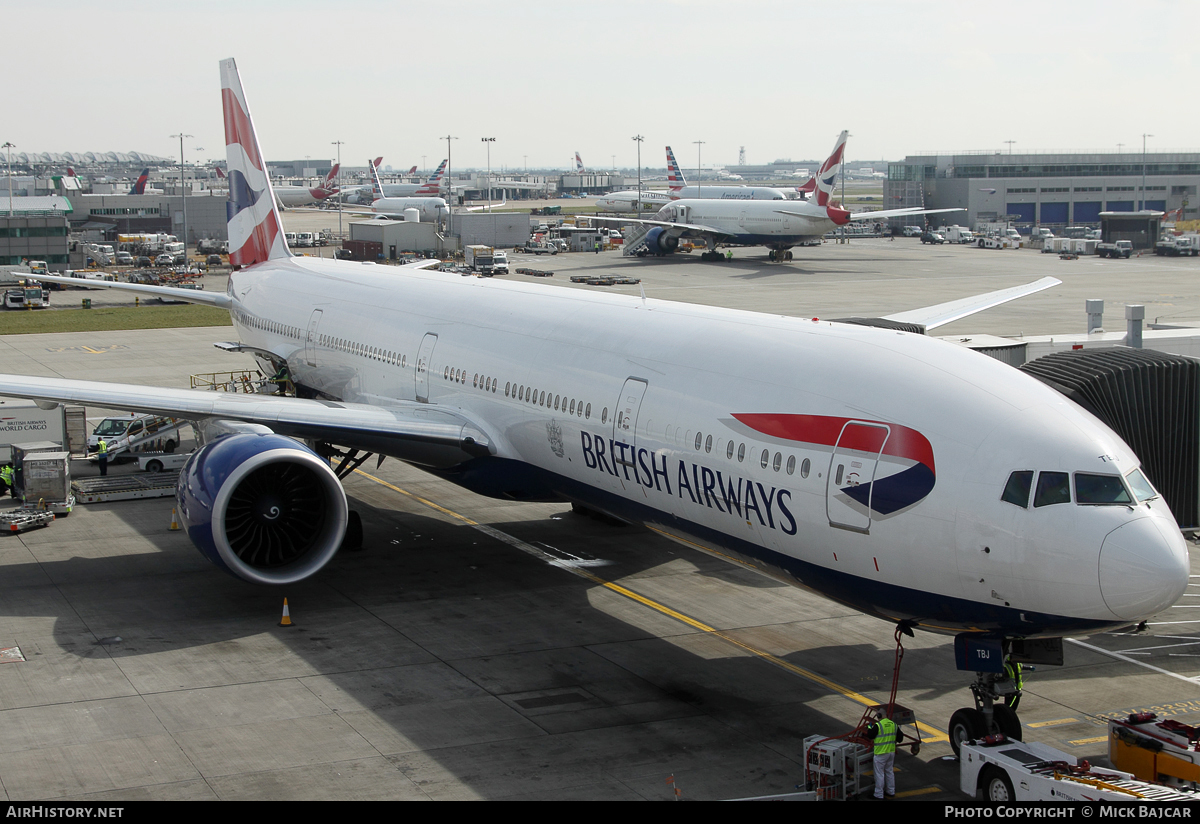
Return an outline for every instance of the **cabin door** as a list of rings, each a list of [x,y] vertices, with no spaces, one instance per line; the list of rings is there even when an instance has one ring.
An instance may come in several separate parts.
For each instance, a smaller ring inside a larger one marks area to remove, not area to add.
[[[429,403],[428,378],[432,353],[438,337],[435,333],[427,333],[423,339],[416,359],[415,380],[415,397],[418,402]]]
[[[890,428],[883,424],[849,421],[844,425],[834,449],[827,478],[827,514],[831,526],[868,533],[871,522],[871,501],[872,487],[879,457],[890,434]]]
[[[636,461],[637,440],[636,429],[642,401],[648,385],[646,381],[635,378],[628,378],[625,383],[615,408],[613,423],[612,441],[614,453],[612,457],[618,469],[619,478],[626,489],[638,487]]]
[[[317,331],[324,311],[316,308],[311,315],[305,339],[305,361],[309,367],[315,367]]]

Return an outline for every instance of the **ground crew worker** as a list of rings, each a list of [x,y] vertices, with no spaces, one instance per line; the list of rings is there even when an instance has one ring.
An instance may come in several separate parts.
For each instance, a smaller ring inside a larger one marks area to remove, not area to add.
[[[1006,658],[1005,667],[1005,674],[1012,682],[1015,688],[1015,692],[1004,696],[1004,702],[1006,706],[1015,711],[1019,706],[1023,684],[1022,664],[1012,662],[1011,657]]]
[[[600,245],[599,241],[597,241],[594,246],[594,251],[597,255],[598,254],[600,250]]]
[[[98,462],[101,476],[107,476],[108,445],[102,437],[98,442],[97,450],[98,454]]]
[[[868,725],[866,734],[874,743],[873,769],[875,780],[874,798],[878,800],[893,800],[895,796],[894,761],[897,743],[901,736],[897,726],[889,717],[885,716]]]
[[[7,464],[0,468],[0,482],[5,487],[0,490],[0,496],[1,498],[6,490],[15,498],[14,483],[14,470],[12,464]]]

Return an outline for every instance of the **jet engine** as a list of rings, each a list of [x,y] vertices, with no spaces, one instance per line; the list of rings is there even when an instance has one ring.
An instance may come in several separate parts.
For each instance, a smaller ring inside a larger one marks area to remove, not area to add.
[[[301,580],[319,571],[337,552],[347,527],[348,509],[344,490],[328,463],[293,439],[275,434],[229,434],[210,442],[195,453],[181,471],[176,493],[183,525],[195,546],[215,565],[238,578],[259,584],[285,584]]]
[[[654,227],[647,233],[645,241],[651,254],[660,255],[666,255],[674,253],[678,249],[680,236],[668,233],[664,227]]]

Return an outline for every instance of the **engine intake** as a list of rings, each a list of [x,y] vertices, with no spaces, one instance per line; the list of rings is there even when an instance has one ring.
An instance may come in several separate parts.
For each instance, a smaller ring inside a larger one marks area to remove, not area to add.
[[[219,568],[243,580],[265,584],[284,584],[302,580],[317,572],[334,556],[343,539],[349,515],[344,490],[327,462],[296,441],[277,434],[235,434],[221,437],[197,451],[182,470],[176,492],[184,527],[195,546]]]

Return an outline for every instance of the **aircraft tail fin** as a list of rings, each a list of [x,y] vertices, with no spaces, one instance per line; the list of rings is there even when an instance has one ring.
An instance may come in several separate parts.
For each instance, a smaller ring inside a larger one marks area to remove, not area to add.
[[[218,179],[222,179],[222,180],[226,179],[226,174],[222,167],[218,166],[215,169]]]
[[[576,174],[586,174],[586,169],[583,163],[579,152],[577,150],[575,153],[576,170]]]
[[[231,58],[220,61],[222,93],[229,186],[227,214],[231,266],[243,267],[266,261],[291,257],[283,236],[276,200],[245,98],[235,60]]]
[[[417,190],[416,194],[420,195],[437,196],[442,188],[442,179],[449,159],[444,159],[439,165],[433,174],[425,184]]]
[[[335,186],[338,173],[340,169],[340,164],[335,164],[327,175],[324,182],[325,188],[329,188]]]
[[[815,176],[810,176],[808,180],[801,185],[796,187],[796,191],[804,195],[811,195],[816,189],[817,184]]]
[[[141,171],[129,193],[132,195],[138,195],[143,194],[147,183],[149,172],[149,168],[147,167]]]
[[[676,192],[687,186],[686,180],[677,162],[670,146],[666,146],[668,181],[668,185],[672,192]]]
[[[842,168],[845,147],[848,136],[848,130],[843,130],[840,135],[831,154],[824,163],[816,176],[816,201],[818,206],[825,207],[830,206],[835,183]]]
[[[369,160],[368,165],[371,174],[373,198],[375,200],[383,199],[384,195],[382,188],[382,184],[378,172],[377,165]]]
[[[416,174],[418,170],[417,165],[413,165],[408,171],[405,175],[411,176]]]
[[[380,166],[383,158],[383,156],[377,156],[374,160],[371,165],[373,165],[377,170]]]

